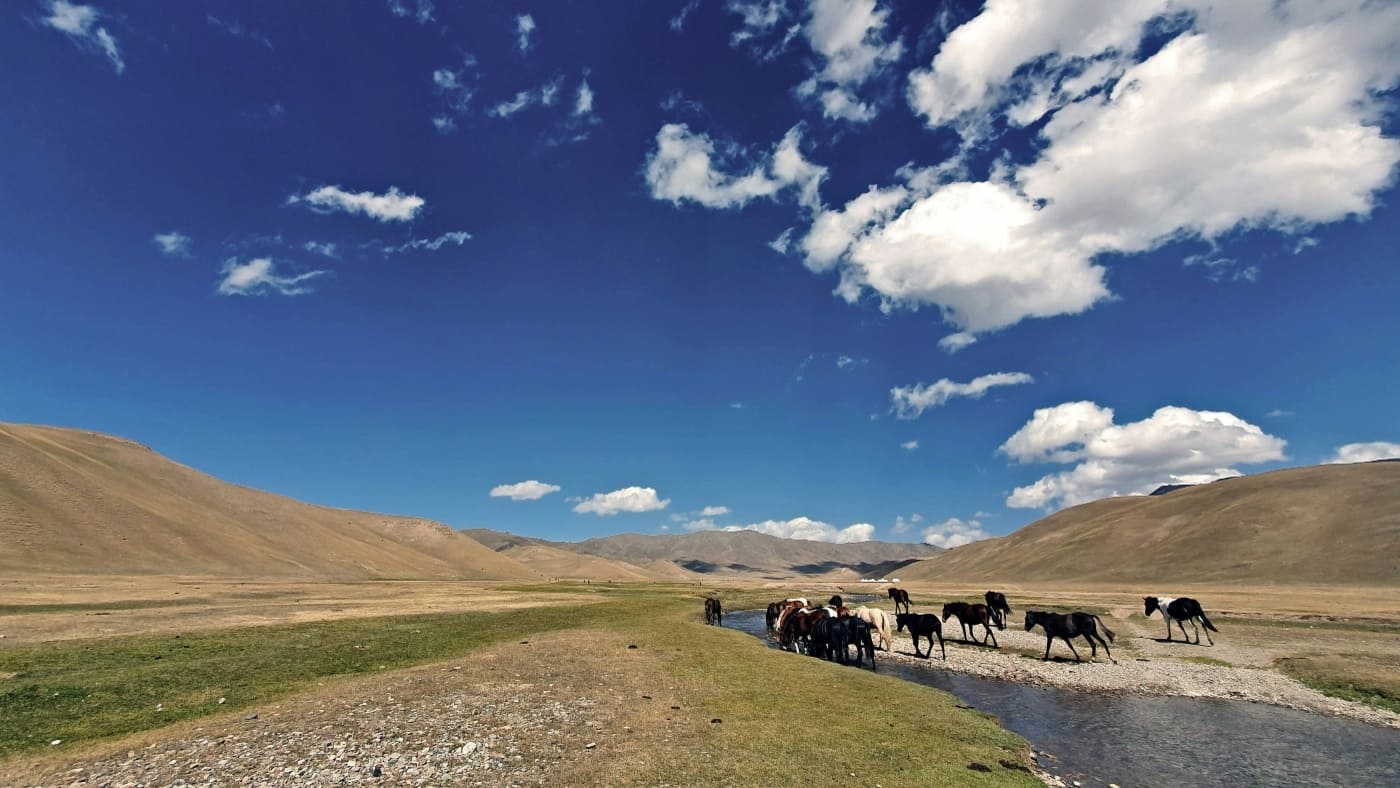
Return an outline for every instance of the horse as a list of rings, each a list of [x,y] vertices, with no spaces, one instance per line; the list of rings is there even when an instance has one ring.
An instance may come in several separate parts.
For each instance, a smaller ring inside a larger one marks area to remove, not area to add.
[[[1066,614],[1038,611],[1027,611],[1025,617],[1025,629],[1028,633],[1036,625],[1041,625],[1046,634],[1047,644],[1043,661],[1048,660],[1049,650],[1055,636],[1063,639],[1070,648],[1077,662],[1082,661],[1070,639],[1076,637],[1083,636],[1091,645],[1091,662],[1096,656],[1095,640],[1102,644],[1111,662],[1116,663],[1111,654],[1108,643],[1114,640],[1114,633],[1095,615],[1078,611]],[[1100,626],[1108,638],[1107,642],[1097,633]]]
[[[950,602],[943,605],[942,619],[945,623],[952,615],[958,616],[962,629],[964,643],[975,639],[975,626],[979,624],[983,625],[987,635],[979,642],[985,646],[989,638],[994,647],[999,647],[990,625],[993,620],[992,614],[986,605],[980,604],[970,604],[962,602]]]
[[[780,628],[780,645],[786,650],[790,645],[793,650],[803,653],[811,653],[812,647],[811,639],[815,625],[820,621],[836,619],[828,617],[824,610],[803,608],[787,614]]]
[[[931,648],[936,635],[943,658],[946,662],[946,653],[942,633],[942,624],[936,615],[924,614],[896,613],[897,630],[902,632],[907,625],[913,641],[915,656],[925,658],[931,658]],[[926,655],[919,653],[918,644],[920,635],[928,639],[930,652]]]
[[[896,614],[898,614],[902,604],[906,614],[910,613],[910,597],[906,590],[896,587],[892,587],[888,589],[888,598],[893,600]]]
[[[986,604],[993,616],[994,621],[1000,630],[1005,630],[1005,620],[1012,612],[1004,593],[990,590],[984,593]]]
[[[856,617],[851,617],[838,620],[846,627],[848,642],[856,647],[855,665],[860,668],[863,664],[862,651],[869,656],[871,669],[875,670],[874,646],[871,633],[872,629],[868,623]]]
[[[705,621],[707,625],[722,625],[722,607],[720,601],[716,598],[708,596],[705,600]]]
[[[787,618],[793,613],[799,610],[804,610],[808,609],[805,602],[792,599],[784,601],[775,623],[775,631],[781,632],[785,625]]]
[[[1193,626],[1193,630],[1196,634],[1194,644],[1199,645],[1200,630],[1196,626],[1195,619],[1199,619],[1204,627],[1209,645],[1214,646],[1209,632],[1220,632],[1209,620],[1197,600],[1190,598],[1160,598],[1153,596],[1143,597],[1145,605],[1145,616],[1149,617],[1154,610],[1160,610],[1167,625],[1167,641],[1172,642],[1171,622],[1175,621],[1182,632],[1184,642],[1187,638],[1182,621],[1189,621]]]
[[[885,651],[890,651],[892,647],[891,623],[889,614],[880,609],[861,606],[852,611],[854,617],[867,623],[873,632],[878,633],[881,639],[881,646]]]
[[[845,621],[834,617],[824,617],[815,621],[811,629],[808,654],[844,665],[848,664],[849,633]]]
[[[765,618],[767,631],[774,632],[777,630],[777,623],[784,608],[784,603],[780,602],[772,602],[767,607]]]

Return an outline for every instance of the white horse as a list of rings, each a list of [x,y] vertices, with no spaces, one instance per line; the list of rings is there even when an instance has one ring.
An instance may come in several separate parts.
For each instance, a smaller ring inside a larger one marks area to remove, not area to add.
[[[1188,639],[1182,622],[1191,622],[1196,636],[1193,644],[1199,645],[1200,630],[1194,622],[1199,619],[1206,633],[1208,644],[1213,646],[1213,641],[1210,637],[1210,631],[1219,631],[1209,620],[1197,600],[1190,598],[1159,598],[1155,596],[1144,597],[1145,616],[1150,617],[1155,610],[1160,610],[1167,627],[1167,639],[1169,643],[1172,639],[1171,625],[1174,620],[1182,632],[1184,641]]]
[[[852,612],[855,617],[868,623],[872,630],[877,632],[882,642],[881,647],[888,652],[892,649],[892,620],[890,615],[881,609],[861,606],[856,608]]]

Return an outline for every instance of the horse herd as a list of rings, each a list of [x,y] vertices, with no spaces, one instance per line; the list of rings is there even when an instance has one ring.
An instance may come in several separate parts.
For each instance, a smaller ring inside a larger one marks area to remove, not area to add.
[[[934,641],[939,645],[942,658],[947,661],[942,625],[954,616],[958,619],[963,641],[999,647],[992,626],[1002,631],[1012,610],[1002,592],[986,591],[983,603],[949,602],[943,605],[941,616],[928,613],[912,613],[908,591],[895,587],[887,590],[897,612],[893,616],[878,608],[864,607],[846,608],[840,595],[833,595],[826,606],[810,606],[806,598],[790,598],[767,605],[766,627],[784,649],[850,665],[850,647],[855,646],[854,665],[863,666],[867,654],[873,671],[876,638],[887,653],[893,648],[892,627],[897,631],[909,630],[916,657],[931,658]],[[1074,655],[1076,663],[1082,661],[1071,640],[1082,636],[1091,647],[1091,661],[1096,658],[1099,644],[1116,665],[1108,645],[1116,637],[1099,616],[1081,611],[1066,613],[1026,611],[1023,625],[1027,632],[1040,625],[1046,635],[1045,661],[1055,638],[1062,639]],[[1167,625],[1167,642],[1172,640],[1171,623],[1175,622],[1186,639],[1184,621],[1192,624],[1199,645],[1198,619],[1206,632],[1208,644],[1213,645],[1209,632],[1218,632],[1195,599],[1148,596],[1143,598],[1146,617],[1159,610]],[[719,600],[711,596],[705,600],[705,623],[717,625],[722,624],[722,610]],[[920,638],[928,641],[927,653],[920,653]],[[978,641],[975,629],[980,625],[985,633]]]

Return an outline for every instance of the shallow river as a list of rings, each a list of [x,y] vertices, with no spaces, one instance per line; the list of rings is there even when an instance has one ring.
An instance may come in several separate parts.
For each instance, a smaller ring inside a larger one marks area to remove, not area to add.
[[[1067,780],[1078,780],[1087,786],[1256,786],[1400,786],[1400,732],[1353,721],[1257,703],[1195,698],[1121,696],[1025,685],[952,673],[937,668],[927,669],[880,659],[885,652],[877,652],[878,673],[946,690],[974,708],[997,716],[1003,726],[1027,739],[1036,750],[1053,755],[1056,760],[1040,758],[1043,768]],[[764,611],[737,611],[724,617],[724,625],[753,634],[774,648],[776,644],[765,636]]]

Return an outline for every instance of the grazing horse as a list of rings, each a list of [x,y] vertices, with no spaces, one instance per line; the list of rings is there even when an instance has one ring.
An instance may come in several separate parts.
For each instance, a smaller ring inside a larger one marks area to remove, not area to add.
[[[916,657],[931,658],[931,648],[935,635],[940,646],[942,657],[946,662],[946,651],[942,634],[942,625],[938,617],[932,614],[922,614],[896,613],[897,630],[902,631],[908,626],[912,638]],[[919,654],[918,644],[920,636],[927,638],[929,644],[928,655]]]
[[[952,615],[958,616],[962,629],[964,643],[975,639],[975,626],[979,624],[983,625],[987,635],[979,642],[985,646],[989,638],[993,647],[999,647],[990,625],[993,620],[992,614],[986,605],[980,604],[970,604],[962,602],[950,602],[943,605],[942,619],[945,623]]]
[[[705,600],[705,621],[707,625],[722,625],[722,607],[720,601],[716,598],[708,596]]]
[[[1070,639],[1076,637],[1083,636],[1091,645],[1091,662],[1096,656],[1095,640],[1102,644],[1110,660],[1116,665],[1108,645],[1114,638],[1114,634],[1097,615],[1076,611],[1069,614],[1035,611],[1027,611],[1025,618],[1025,628],[1028,632],[1036,625],[1041,625],[1046,634],[1047,642],[1043,661],[1048,659],[1049,650],[1055,636],[1063,639],[1070,648],[1077,662],[1081,660]],[[1109,641],[1105,641],[1098,633],[1100,626]]]
[[[1195,620],[1199,619],[1205,630],[1208,643],[1213,646],[1209,632],[1220,632],[1209,620],[1197,600],[1190,598],[1160,598],[1153,596],[1144,597],[1145,609],[1145,616],[1150,617],[1154,610],[1160,610],[1167,626],[1167,641],[1172,642],[1171,622],[1175,621],[1183,633],[1183,641],[1187,638],[1183,623],[1188,620],[1193,626],[1193,630],[1196,634],[1194,644],[1199,645],[1200,630],[1196,626]]]
[[[893,600],[896,614],[899,614],[901,604],[906,614],[910,613],[910,597],[906,590],[896,587],[892,587],[888,589],[888,598]]]
[[[1006,619],[1012,612],[1004,593],[990,590],[984,593],[984,597],[987,606],[992,613],[994,621],[1000,630],[1004,630]]]
[[[857,617],[851,617],[838,620],[847,628],[848,642],[856,647],[855,665],[860,668],[863,664],[862,651],[869,656],[871,669],[875,670],[874,646],[871,633],[872,629],[868,623]]]
[[[792,614],[798,611],[808,609],[804,601],[789,599],[784,602],[775,623],[775,631],[781,632],[784,628],[787,618]]]
[[[837,620],[827,616],[826,611],[819,609],[814,610],[805,608],[787,613],[780,628],[780,645],[785,649],[789,649],[802,653],[811,653],[812,647],[812,638],[814,627],[819,621],[830,620]]]
[[[881,609],[862,606],[853,611],[854,617],[867,623],[872,631],[879,634],[881,641],[881,646],[885,651],[890,651],[892,646],[891,617]]]

